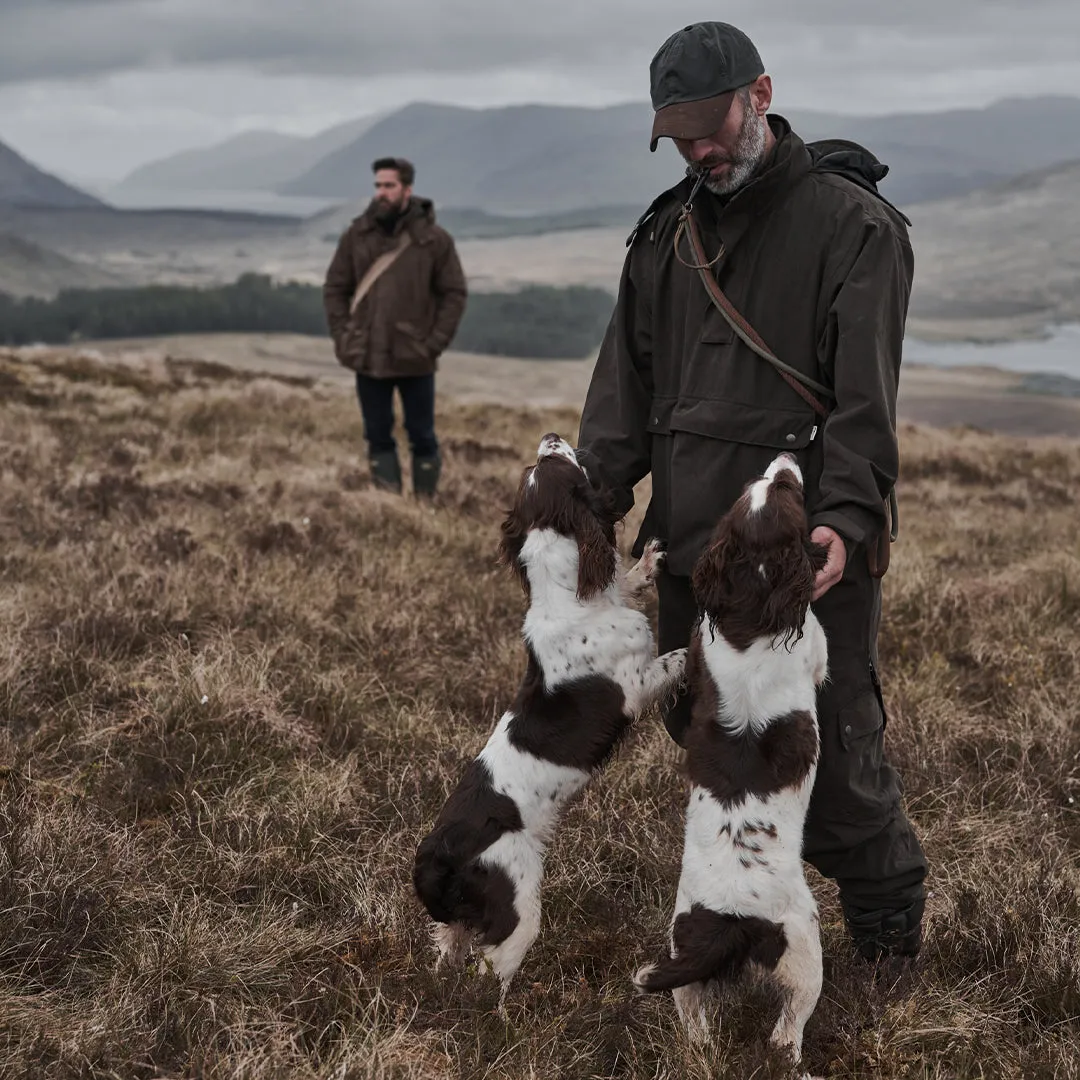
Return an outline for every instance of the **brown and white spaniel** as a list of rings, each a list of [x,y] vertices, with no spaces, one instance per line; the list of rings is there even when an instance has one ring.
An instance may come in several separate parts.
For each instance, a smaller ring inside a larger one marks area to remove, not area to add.
[[[519,578],[529,601],[523,629],[528,665],[515,699],[439,814],[432,832],[419,844],[414,867],[415,890],[434,921],[439,961],[459,962],[474,944],[502,983],[502,999],[540,925],[540,892],[545,851],[569,800],[583,790],[637,716],[675,689],[683,676],[685,649],[656,658],[649,622],[630,602],[651,583],[663,557],[654,543],[628,575],[621,573],[611,504],[578,462],[572,448],[556,434],[548,434],[540,443],[536,464],[524,471],[514,504],[502,525],[501,557]]]
[[[803,1030],[821,992],[822,966],[817,906],[805,879],[801,855],[804,823],[820,753],[815,697],[828,672],[825,633],[809,606],[816,572],[825,564],[825,550],[810,541],[800,471],[791,455],[780,454],[761,477],[749,483],[696,564],[692,581],[702,616],[693,634],[685,670],[693,713],[686,744],[691,793],[687,811],[684,854],[671,933],[670,957],[639,970],[634,981],[642,992],[673,990],[677,1010],[692,1039],[708,1035],[704,1004],[710,983],[735,979],[749,965],[771,972],[787,996],[771,1039],[800,1058]]]

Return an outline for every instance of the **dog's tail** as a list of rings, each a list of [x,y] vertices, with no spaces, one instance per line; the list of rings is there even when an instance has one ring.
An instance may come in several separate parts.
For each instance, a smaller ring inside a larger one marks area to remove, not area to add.
[[[775,967],[786,948],[786,936],[782,925],[758,917],[716,913],[700,905],[694,905],[691,910],[676,916],[672,935],[674,956],[641,968],[634,977],[634,984],[640,993],[666,991],[698,982],[735,979],[751,961],[770,969]]]

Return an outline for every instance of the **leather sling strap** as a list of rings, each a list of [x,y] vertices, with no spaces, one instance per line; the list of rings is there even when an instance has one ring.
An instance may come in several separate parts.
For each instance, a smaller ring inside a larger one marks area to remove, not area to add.
[[[781,361],[768,347],[761,337],[732,304],[720,287],[709,267],[696,223],[691,213],[684,212],[680,225],[680,230],[685,226],[695,260],[693,267],[698,273],[712,302],[742,341],[753,351],[773,366],[787,383],[823,419],[828,417],[830,411],[812,391],[830,397],[834,396],[828,388]]]
[[[404,232],[399,242],[395,247],[376,258],[369,267],[358,284],[349,306],[349,315],[353,316],[361,302],[376,282],[393,264],[408,247],[411,243],[411,236],[408,232]]]
[[[689,201],[683,207],[675,240],[676,256],[681,232],[685,231],[689,239],[694,262],[683,264],[697,272],[711,301],[741,340],[757,355],[768,362],[794,391],[824,420],[829,416],[829,409],[812,391],[828,397],[835,396],[828,388],[781,361],[729,300],[710,269],[717,259],[709,261],[704,250],[697,224],[692,215],[692,207]],[[891,489],[885,502],[886,526],[875,545],[867,546],[872,577],[882,577],[889,566],[891,542],[895,542],[898,534],[898,508],[895,489]]]

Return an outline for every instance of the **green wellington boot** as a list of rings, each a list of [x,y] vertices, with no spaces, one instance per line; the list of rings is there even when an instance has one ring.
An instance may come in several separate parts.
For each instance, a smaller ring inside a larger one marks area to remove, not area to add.
[[[436,491],[441,472],[441,457],[438,453],[434,455],[425,457],[414,456],[412,460],[412,473],[414,494],[418,497],[425,498],[431,498]]]
[[[372,479],[375,487],[384,490],[400,494],[402,490],[402,476],[400,463],[395,450],[372,453],[369,460]]]

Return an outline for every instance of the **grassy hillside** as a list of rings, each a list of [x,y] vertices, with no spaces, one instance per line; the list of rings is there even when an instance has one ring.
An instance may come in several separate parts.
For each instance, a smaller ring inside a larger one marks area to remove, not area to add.
[[[1077,288],[1080,249],[1080,160],[1033,172],[1007,183],[956,199],[916,207],[912,211],[916,271],[911,313],[919,319],[966,320],[1000,331],[1009,324],[1035,331],[1049,322],[1080,321],[1080,297]]]
[[[543,935],[518,974],[504,1022],[487,976],[431,974],[427,928],[408,884],[413,849],[510,696],[524,663],[517,637],[523,597],[493,561],[501,512],[544,430],[576,431],[574,413],[443,404],[447,484],[434,510],[371,491],[362,463],[358,414],[348,395],[302,381],[246,376],[198,359],[137,367],[43,353],[31,359],[0,353],[0,963],[0,1074],[7,1080],[80,1077],[320,1078],[786,1076],[763,1052],[768,1001],[759,990],[730,998],[716,1048],[697,1052],[680,1035],[670,999],[635,999],[628,976],[663,944],[679,866],[684,793],[677,753],[651,717],[570,815],[550,854]],[[882,652],[891,749],[932,864],[926,947],[915,969],[872,972],[849,955],[832,886],[816,878],[826,959],[824,996],[807,1029],[806,1062],[815,1074],[842,1078],[1077,1077],[1080,1028],[1080,710],[1075,689],[1080,672],[1080,553],[1075,526],[1080,487],[1080,444],[903,430],[902,534],[888,578]]]
[[[0,293],[16,297],[50,297],[62,289],[106,287],[120,283],[115,276],[91,264],[78,262],[19,237],[0,231]]]

